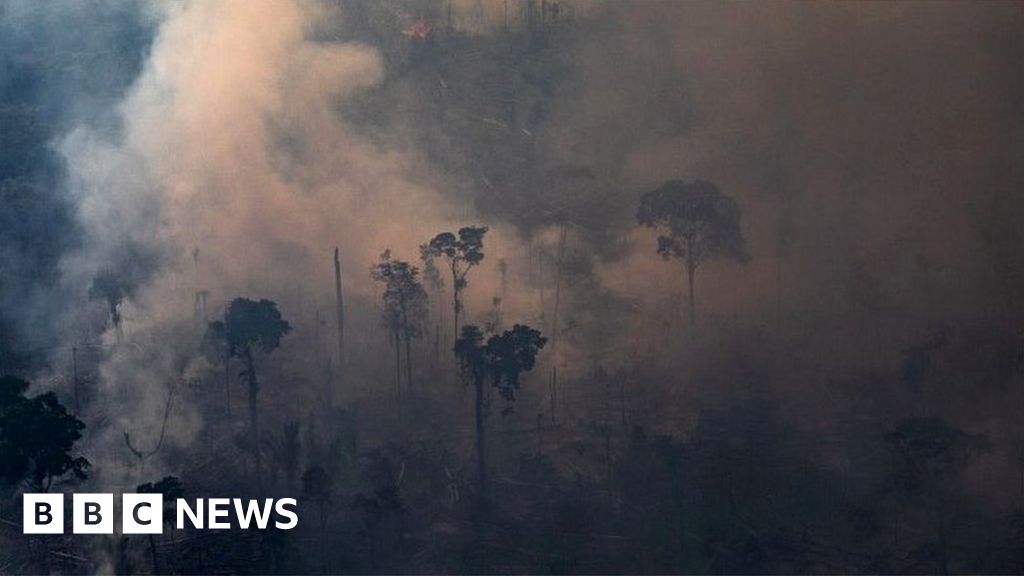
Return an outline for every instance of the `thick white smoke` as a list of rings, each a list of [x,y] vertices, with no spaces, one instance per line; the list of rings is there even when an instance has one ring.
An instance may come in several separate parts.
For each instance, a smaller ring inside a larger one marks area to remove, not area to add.
[[[304,284],[307,296],[329,303],[332,247],[340,245],[347,294],[371,298],[375,289],[366,271],[384,248],[393,247],[402,258],[416,259],[416,247],[436,233],[475,222],[466,207],[451,205],[439,190],[449,179],[427,167],[414,151],[381,149],[345,125],[340,112],[352,95],[382,81],[386,72],[378,52],[367,45],[310,41],[320,11],[317,4],[288,1],[205,0],[167,5],[159,15],[162,22],[141,75],[119,106],[121,129],[111,134],[80,126],[60,142],[87,239],[84,249],[64,261],[65,279],[83,299],[95,274],[143,254],[152,255],[153,272],[124,303],[126,341],[100,366],[101,393],[111,398],[127,389],[127,402],[110,405],[100,439],[93,439],[90,457],[102,470],[104,457],[124,462],[123,430],[142,430],[140,444],[157,437],[169,385],[182,386],[182,374],[199,369],[188,358],[197,344],[187,331],[196,289],[208,289],[212,317],[233,296],[275,297]],[[188,444],[201,423],[180,400],[168,425],[168,443]],[[487,242],[491,255],[519,253],[507,229],[493,226]],[[477,290],[481,312],[494,290]],[[115,337],[111,329],[104,338],[111,346]],[[91,317],[102,315],[94,301]]]

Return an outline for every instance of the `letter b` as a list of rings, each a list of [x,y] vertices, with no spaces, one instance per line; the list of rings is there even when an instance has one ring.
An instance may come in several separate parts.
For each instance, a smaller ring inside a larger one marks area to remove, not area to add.
[[[63,494],[36,494],[24,493],[23,498],[23,534],[62,534],[64,528],[63,505]]]
[[[79,494],[75,493],[73,497],[73,513],[72,518],[73,532],[77,534],[112,534],[114,525],[113,520],[113,494]]]

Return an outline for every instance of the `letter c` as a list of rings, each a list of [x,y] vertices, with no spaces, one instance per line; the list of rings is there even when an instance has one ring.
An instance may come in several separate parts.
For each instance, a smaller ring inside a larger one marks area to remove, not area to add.
[[[151,508],[151,504],[148,502],[139,502],[133,509],[133,518],[136,523],[140,525],[148,525],[152,524],[152,519],[144,520],[140,517],[139,512],[140,508],[144,507]]]

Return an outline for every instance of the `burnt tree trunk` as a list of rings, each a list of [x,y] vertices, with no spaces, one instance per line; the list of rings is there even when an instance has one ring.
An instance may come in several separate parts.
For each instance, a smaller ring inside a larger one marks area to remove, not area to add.
[[[696,267],[696,263],[690,258],[688,258],[687,265],[688,297],[688,323],[691,328],[695,325],[695,295],[694,280]]]
[[[413,391],[413,372],[412,365],[411,342],[411,336],[408,330],[406,330],[404,336],[406,363],[406,372],[407,388],[410,393]]]
[[[244,359],[246,363],[246,372],[248,387],[248,396],[251,437],[250,441],[254,460],[255,474],[258,488],[262,492],[262,463],[260,441],[260,431],[258,397],[258,383],[255,371],[254,361],[251,348],[246,347],[244,354]]]
[[[343,297],[341,285],[341,275],[339,251],[336,246],[334,254],[335,282],[336,300],[336,308],[338,360],[338,377],[339,383],[338,389],[339,396],[343,387],[341,383],[345,377],[346,362],[344,336],[344,310]]]
[[[396,395],[400,397],[401,395],[401,339],[399,330],[397,328],[393,331],[395,351],[396,387]]]
[[[231,359],[230,351],[225,353],[224,362],[224,375],[225,395],[227,416],[231,418],[231,402],[230,379],[230,357]]]
[[[459,278],[454,261],[451,265],[452,277],[453,305],[453,324],[454,342],[457,343],[459,336],[459,320],[461,309],[461,302],[460,297],[461,290],[459,286]]]
[[[475,418],[478,477],[479,498],[481,511],[486,510],[488,495],[487,496],[488,484],[486,461],[486,448],[484,410],[484,384],[482,375],[474,376],[475,397]]]
[[[413,389],[413,380],[412,376],[413,372],[412,365],[411,342],[411,333],[406,305],[403,300],[401,307],[403,330],[403,336],[405,348],[406,376],[407,390],[411,393]]]

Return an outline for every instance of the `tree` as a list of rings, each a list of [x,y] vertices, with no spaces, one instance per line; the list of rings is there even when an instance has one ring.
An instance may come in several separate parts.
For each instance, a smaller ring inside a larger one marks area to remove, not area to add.
[[[420,249],[425,260],[441,257],[445,259],[452,275],[454,317],[453,322],[456,342],[459,338],[459,318],[463,308],[462,294],[468,284],[466,278],[470,270],[484,260],[483,245],[483,239],[489,228],[482,226],[478,227],[464,227],[458,230],[458,236],[449,232],[440,233]]]
[[[539,331],[528,326],[516,324],[512,329],[491,337],[483,345],[483,335],[476,325],[465,325],[455,347],[455,352],[464,376],[475,388],[475,422],[479,491],[482,504],[486,501],[487,487],[485,430],[484,423],[485,413],[484,388],[487,383],[496,388],[503,399],[510,403],[515,401],[515,391],[519,388],[521,374],[532,369],[537,355],[547,341]]]
[[[121,343],[123,339],[122,319],[120,308],[124,300],[129,294],[129,286],[124,282],[112,271],[105,270],[99,272],[94,278],[88,292],[89,298],[97,300],[103,300],[107,305],[111,322],[114,326],[117,343]]]
[[[381,254],[381,261],[370,270],[373,279],[384,284],[383,300],[384,304],[383,323],[394,333],[396,348],[396,370],[400,367],[399,352],[399,340],[404,340],[406,361],[407,387],[412,390],[412,373],[411,340],[422,336],[428,305],[428,297],[419,279],[419,269],[404,261],[392,258],[390,249]],[[396,372],[396,378],[400,381],[400,376]]]
[[[257,348],[267,355],[280,346],[281,339],[291,330],[289,323],[283,319],[276,303],[265,299],[255,301],[245,298],[236,298],[231,303],[225,313],[222,323],[211,322],[208,331],[213,339],[219,331],[227,346],[228,356],[241,359],[245,365],[238,377],[248,385],[250,422],[250,447],[253,453],[257,483],[262,487],[262,470],[260,448],[260,436],[258,402],[259,385],[255,368],[253,349]]]
[[[442,329],[443,319],[443,300],[444,282],[439,269],[437,267],[428,245],[421,245],[419,249],[421,261],[423,262],[423,276],[436,296],[438,305],[434,314],[434,362],[435,368],[440,355],[440,333]]]
[[[126,241],[121,246],[111,262],[105,267],[99,270],[93,278],[88,291],[89,298],[104,301],[107,305],[111,322],[114,326],[117,343],[122,343],[124,338],[121,308],[124,301],[133,299],[138,288],[148,282],[159,265],[159,255],[155,250],[131,241]]]
[[[200,344],[200,351],[206,360],[213,366],[222,366],[224,370],[224,378],[226,409],[227,417],[231,417],[230,365],[231,355],[231,350],[227,343],[226,337],[224,332],[225,328],[223,321],[216,321],[208,323],[208,328]]]
[[[6,486],[15,486],[24,480],[33,491],[48,491],[53,481],[69,474],[80,480],[85,480],[90,464],[85,458],[72,456],[73,445],[81,438],[85,425],[74,416],[69,414],[52,391],[29,398],[24,395],[30,384],[22,379],[10,376],[0,377],[0,479]]]
[[[681,260],[685,263],[688,284],[689,324],[693,325],[695,321],[695,302],[694,279],[695,273],[700,264],[707,260],[722,259],[745,263],[750,259],[740,225],[740,209],[734,199],[721,193],[715,185],[707,181],[697,180],[689,183],[678,180],[671,180],[654,190],[643,195],[637,214],[639,224],[663,232],[658,238],[657,252],[666,260],[673,258]]]

